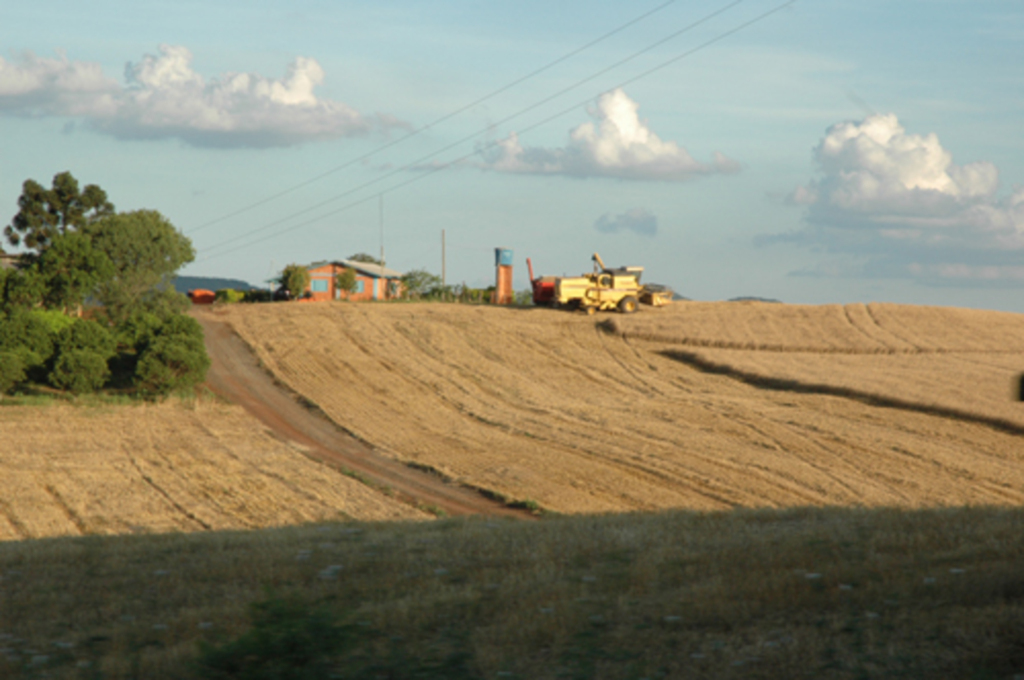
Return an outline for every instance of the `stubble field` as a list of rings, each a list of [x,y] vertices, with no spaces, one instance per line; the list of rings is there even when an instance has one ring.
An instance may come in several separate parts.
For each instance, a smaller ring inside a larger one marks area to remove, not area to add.
[[[322,409],[332,420],[393,458],[434,469],[450,478],[515,501],[532,500],[545,509],[565,513],[822,505],[922,507],[973,504],[1020,505],[1024,498],[1024,410],[1010,400],[1010,382],[1024,366],[1024,315],[886,305],[809,307],[742,303],[684,303],[627,317],[612,314],[594,318],[550,310],[419,304],[389,305],[328,304],[243,306],[219,311],[280,380]]]
[[[158,405],[77,407],[64,404],[0,407],[0,541],[74,535],[147,533],[259,528],[338,519],[391,520],[429,517],[416,509],[393,500],[351,478],[305,457],[300,451],[270,436],[259,422],[237,407],[201,400],[189,405],[173,401]]]

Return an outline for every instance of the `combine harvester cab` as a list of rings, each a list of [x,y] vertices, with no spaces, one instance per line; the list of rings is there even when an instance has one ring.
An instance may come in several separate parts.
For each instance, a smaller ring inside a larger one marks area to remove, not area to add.
[[[592,258],[595,264],[594,272],[576,277],[552,277],[534,278],[532,263],[528,260],[535,304],[542,304],[586,311],[587,315],[602,311],[618,310],[623,313],[632,313],[636,311],[640,303],[656,306],[662,306],[672,301],[672,291],[665,286],[655,285],[643,286],[640,282],[644,268],[639,266],[608,268],[598,254],[594,253]]]

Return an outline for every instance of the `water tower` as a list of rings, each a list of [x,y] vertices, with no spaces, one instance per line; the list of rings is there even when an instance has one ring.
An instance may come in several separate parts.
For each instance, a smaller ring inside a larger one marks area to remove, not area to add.
[[[496,269],[496,277],[495,292],[492,301],[496,304],[511,304],[513,300],[512,273],[513,250],[499,247],[495,249]]]

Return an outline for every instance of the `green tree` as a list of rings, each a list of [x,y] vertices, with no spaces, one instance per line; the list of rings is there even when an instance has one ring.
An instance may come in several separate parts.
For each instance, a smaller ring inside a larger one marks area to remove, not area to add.
[[[184,265],[195,260],[195,251],[190,240],[179,232],[170,222],[157,211],[141,210],[104,217],[86,227],[94,248],[107,256],[112,264],[112,275],[100,281],[96,289],[96,299],[102,304],[109,319],[120,324],[135,311],[154,307],[167,296],[163,292],[170,290],[174,275]]]
[[[74,350],[86,350],[102,356],[105,361],[114,356],[117,348],[117,342],[114,335],[101,324],[92,320],[78,319],[58,332],[56,344],[58,352],[62,353]]]
[[[153,396],[165,395],[174,391],[191,388],[203,381],[210,365],[210,361],[205,349],[202,327],[194,318],[176,314],[167,320],[154,332],[144,337],[139,348],[138,362],[135,374],[135,385],[140,392]]]
[[[401,282],[407,296],[413,299],[429,296],[434,292],[440,289],[442,285],[441,278],[422,269],[410,271],[401,277]]]
[[[46,318],[38,313],[20,308],[13,308],[5,315],[0,314],[0,351],[10,352],[19,355],[25,368],[33,379],[45,379],[45,365],[54,353],[54,335]]]
[[[366,253],[361,252],[348,257],[349,261],[372,264],[379,265],[383,264],[380,260]]]
[[[303,266],[295,264],[290,264],[283,269],[280,279],[281,285],[288,291],[293,299],[297,299],[305,293],[310,281],[310,276],[308,270]]]
[[[80,192],[78,182],[69,172],[63,172],[54,176],[51,189],[47,189],[32,179],[24,181],[22,194],[18,200],[19,211],[3,232],[11,245],[17,246],[23,243],[27,248],[42,252],[59,235],[83,228],[89,223],[114,212],[114,207],[107,199],[106,193],[96,185],[88,185]]]
[[[109,361],[116,353],[117,344],[114,336],[102,325],[94,320],[77,319],[70,325],[61,330],[57,338],[57,353],[53,368],[49,376],[50,383],[59,388],[78,394],[94,392],[102,388],[110,377]]]
[[[45,288],[44,281],[35,269],[0,269],[0,308],[5,309],[19,308],[28,309],[41,304]]]
[[[72,350],[60,354],[50,374],[50,382],[56,387],[77,394],[92,393],[102,388],[109,378],[111,373],[107,361],[97,353],[86,350]]]
[[[355,269],[347,268],[336,276],[336,288],[341,291],[343,291],[347,294],[346,297],[356,291],[357,283],[357,279]]]
[[[70,232],[55,236],[43,253],[32,258],[32,267],[41,278],[45,288],[42,298],[46,307],[65,310],[81,305],[85,298],[95,292],[99,284],[110,279],[115,274],[113,264],[105,253],[93,247],[91,240],[85,233]]]
[[[21,355],[13,352],[0,350],[0,395],[8,392],[26,379],[25,365]]]

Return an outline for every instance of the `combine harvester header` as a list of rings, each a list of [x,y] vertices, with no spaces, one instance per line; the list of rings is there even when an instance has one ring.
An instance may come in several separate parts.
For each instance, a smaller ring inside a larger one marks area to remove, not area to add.
[[[640,281],[644,268],[639,266],[608,268],[598,253],[591,256],[594,263],[594,272],[576,277],[535,277],[531,259],[527,261],[533,292],[533,304],[582,310],[589,314],[599,311],[617,310],[623,313],[634,313],[640,303],[655,306],[667,305],[672,301],[673,293],[669,288],[656,284],[641,285]]]

